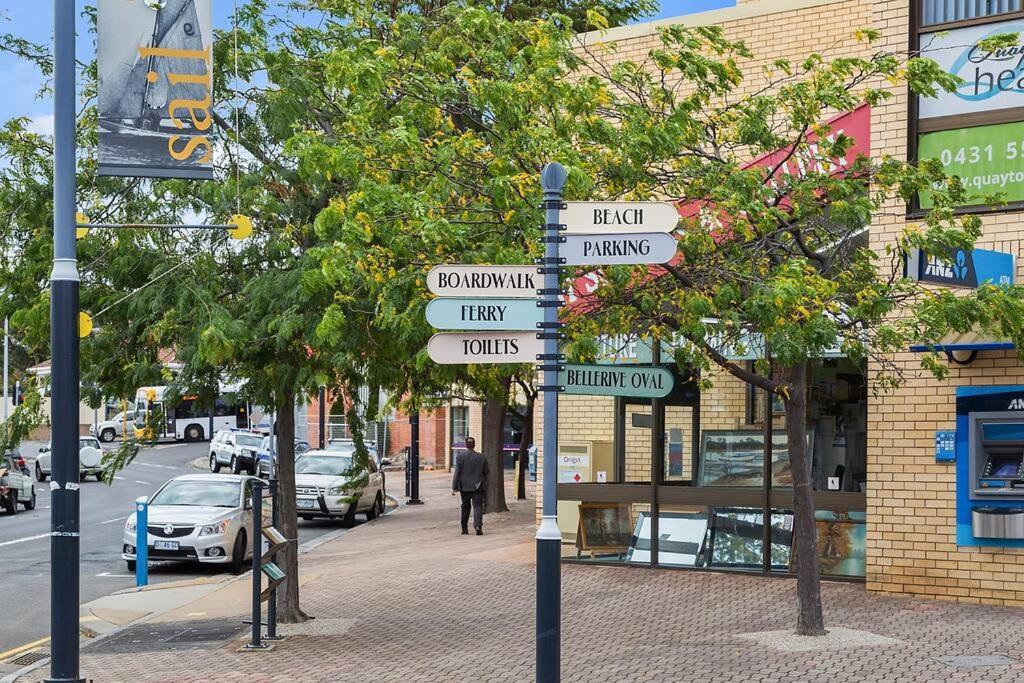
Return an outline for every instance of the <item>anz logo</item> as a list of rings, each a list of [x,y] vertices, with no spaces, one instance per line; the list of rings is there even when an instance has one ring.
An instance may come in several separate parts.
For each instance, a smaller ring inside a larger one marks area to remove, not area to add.
[[[1016,410],[1024,410],[1024,398],[1018,398],[1012,400],[1009,405],[1007,409],[1011,411]]]
[[[969,271],[967,264],[967,257],[964,249],[957,249],[953,257],[953,262],[948,265],[938,258],[933,256],[929,258],[925,271],[925,276],[953,280],[961,281],[966,279]]]

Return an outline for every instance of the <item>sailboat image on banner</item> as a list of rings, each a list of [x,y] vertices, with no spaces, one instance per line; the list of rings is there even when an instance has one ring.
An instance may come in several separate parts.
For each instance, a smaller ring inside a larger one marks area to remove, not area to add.
[[[100,0],[98,10],[99,136],[99,172],[103,175],[194,178],[208,179],[213,177],[212,156],[212,45],[211,0]]]

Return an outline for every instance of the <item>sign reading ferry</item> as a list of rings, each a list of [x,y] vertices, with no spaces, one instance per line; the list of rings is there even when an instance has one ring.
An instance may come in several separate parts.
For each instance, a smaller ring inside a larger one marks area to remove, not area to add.
[[[426,319],[434,328],[448,330],[537,330],[537,324],[543,320],[543,308],[539,307],[534,299],[501,298],[503,299],[489,298],[471,299],[465,298],[438,298],[429,302],[426,308]]]
[[[664,233],[639,232],[620,234],[568,234],[566,240],[560,247],[560,256],[565,258],[566,265],[614,265],[637,264],[660,264],[669,262],[676,255],[676,240],[672,235]]]
[[[497,298],[520,297],[530,297],[535,299],[541,280],[536,266],[518,265],[501,265],[489,266],[490,265],[439,265],[432,268],[428,274],[427,281],[428,287],[431,292],[440,296],[451,297],[492,297]]]
[[[536,363],[536,356],[544,352],[544,340],[538,339],[536,331],[524,332],[479,332],[437,333],[429,340],[427,348],[429,357],[437,364]]]
[[[566,202],[567,208],[560,212],[560,222],[566,225],[568,233],[670,232],[675,229],[679,219],[679,212],[673,204],[665,202]]]
[[[566,365],[565,370],[559,373],[559,384],[565,387],[565,394],[616,396],[640,398],[663,398],[672,391],[674,384],[673,374],[664,368],[656,367],[604,365]]]

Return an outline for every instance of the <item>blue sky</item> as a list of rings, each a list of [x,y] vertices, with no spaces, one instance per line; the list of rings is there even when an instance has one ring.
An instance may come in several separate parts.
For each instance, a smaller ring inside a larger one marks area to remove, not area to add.
[[[43,82],[34,68],[7,55],[0,55],[0,86],[5,91],[0,101],[0,121],[5,121],[16,116],[27,116],[35,121],[35,126],[41,131],[49,130],[52,108],[49,100],[36,97]],[[52,22],[52,2],[45,0],[0,0],[0,33],[11,33],[39,43],[47,43],[51,40]],[[734,5],[736,0],[662,0],[660,12],[652,18],[671,17]],[[214,27],[228,27],[232,6],[232,0],[214,0]],[[91,59],[93,50],[91,36],[80,34],[77,51],[82,59]],[[76,6],[80,9],[87,4],[85,0],[76,0]],[[80,21],[80,31],[85,31],[84,23]]]

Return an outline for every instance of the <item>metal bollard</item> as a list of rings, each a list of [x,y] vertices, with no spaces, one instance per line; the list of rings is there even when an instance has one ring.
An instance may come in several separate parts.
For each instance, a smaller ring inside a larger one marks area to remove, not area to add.
[[[143,497],[136,501],[136,587],[145,587],[148,583],[148,500]]]
[[[262,554],[262,493],[263,483],[255,480],[252,487],[252,607],[251,642],[245,645],[243,649],[266,649],[269,645],[262,642],[261,587],[262,572],[260,562]]]

